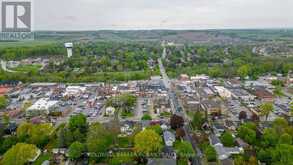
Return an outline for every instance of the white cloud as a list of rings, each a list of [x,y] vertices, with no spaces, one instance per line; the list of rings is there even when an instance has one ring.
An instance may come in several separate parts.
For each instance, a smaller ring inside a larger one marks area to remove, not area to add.
[[[114,0],[35,0],[35,28],[41,30],[85,30],[108,29],[144,29],[165,28],[188,29],[217,28],[250,28],[293,27],[293,1],[291,0],[201,0]]]

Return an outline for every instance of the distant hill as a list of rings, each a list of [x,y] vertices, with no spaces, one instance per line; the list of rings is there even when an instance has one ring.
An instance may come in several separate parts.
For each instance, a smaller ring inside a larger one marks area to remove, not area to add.
[[[126,41],[160,41],[164,40],[179,43],[186,43],[219,44],[236,44],[247,43],[251,44],[254,43],[279,42],[293,44],[293,29],[279,29],[253,30],[248,30],[242,29],[244,30],[142,30],[116,31],[112,30],[90,31],[37,31],[35,34],[35,40],[38,44],[42,43],[51,42],[60,42],[71,41],[76,42],[115,41],[125,42]],[[16,42],[15,41],[15,45],[23,45],[22,42]],[[8,43],[8,46],[14,45],[14,43]],[[3,42],[0,44],[5,45],[5,43]],[[27,42],[28,45],[32,43]]]

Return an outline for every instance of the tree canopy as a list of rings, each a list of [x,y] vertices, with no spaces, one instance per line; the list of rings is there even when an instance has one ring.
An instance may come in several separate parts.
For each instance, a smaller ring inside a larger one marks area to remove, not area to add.
[[[153,130],[145,129],[137,134],[134,139],[135,147],[135,151],[139,153],[146,154],[155,153],[160,151],[162,147],[162,140],[161,136],[154,131]]]
[[[3,156],[3,158],[1,162],[1,164],[6,165],[23,165],[27,163],[30,160],[36,157],[37,156],[38,148],[34,145],[32,144],[18,143],[7,151]]]

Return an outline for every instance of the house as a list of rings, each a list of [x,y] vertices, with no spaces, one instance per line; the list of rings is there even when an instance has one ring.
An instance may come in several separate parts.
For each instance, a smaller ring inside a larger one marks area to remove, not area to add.
[[[113,116],[115,113],[115,108],[113,107],[107,107],[105,111],[105,115],[109,116]]]
[[[168,131],[164,131],[163,134],[164,141],[166,146],[173,146],[173,142],[174,143],[176,139],[175,140],[175,136],[172,132]]]
[[[163,156],[162,154],[162,158],[176,159],[177,156],[175,151],[174,151],[173,147],[169,146],[164,146],[162,150]]]
[[[51,100],[48,98],[41,98],[30,107],[26,110],[26,116],[30,116],[29,117],[33,116],[42,115],[42,114],[47,115],[52,111],[54,111],[57,107],[58,101],[52,100]]]
[[[179,78],[180,81],[189,81],[189,76],[186,74],[181,74]]]
[[[147,165],[176,165],[176,160],[174,159],[161,158],[158,158],[154,159],[148,159],[148,161]]]
[[[213,130],[216,135],[217,136],[221,136],[221,134],[225,132],[225,128],[224,125],[223,125],[219,123],[214,123],[213,126]]]
[[[232,98],[233,97],[237,99],[243,101],[241,102],[249,103],[255,100],[256,98],[257,97],[251,94],[245,90],[240,88],[234,88],[230,90],[232,94]]]
[[[253,94],[263,102],[272,102],[274,101],[274,97],[273,94],[266,90],[266,89],[262,87],[258,87],[253,90]]]
[[[221,105],[222,104],[215,100],[204,100],[202,103],[202,108],[208,112],[208,114],[219,115],[221,114],[221,109],[222,109]]]
[[[134,124],[135,123],[130,121],[126,121],[123,123],[122,124],[120,128],[120,131],[122,136],[128,135],[128,136],[132,134],[134,130],[133,131]]]
[[[217,153],[219,160],[224,160],[228,158],[232,155],[235,154],[239,154],[243,153],[243,148],[239,147],[223,147],[225,146],[221,143],[220,139],[216,136],[217,135],[211,134],[209,137],[210,144],[214,147]]]
[[[209,78],[209,76],[205,75],[195,75],[197,76],[192,76],[190,79],[193,81],[207,81]]]
[[[9,92],[10,88],[8,87],[3,86],[2,88],[0,85],[0,96],[4,96],[5,95]]]

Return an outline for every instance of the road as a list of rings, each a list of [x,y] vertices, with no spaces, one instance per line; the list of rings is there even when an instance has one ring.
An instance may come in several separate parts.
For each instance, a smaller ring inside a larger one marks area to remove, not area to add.
[[[166,57],[166,48],[164,48],[164,50],[162,54],[162,57],[158,59],[158,63],[159,65],[160,71],[163,81],[165,87],[168,91],[168,95],[170,100],[171,106],[173,113],[177,115],[182,116],[187,123],[183,128],[185,132],[186,136],[185,135],[185,140],[189,141],[191,143],[194,150],[197,154],[194,157],[192,161],[192,165],[201,165],[201,163],[200,159],[202,156],[202,154],[200,150],[195,142],[192,138],[190,134],[191,134],[188,124],[189,122],[187,118],[185,118],[185,116],[181,105],[180,105],[177,97],[175,91],[172,91],[171,86],[170,80],[163,65],[162,60],[163,57],[163,59]]]

